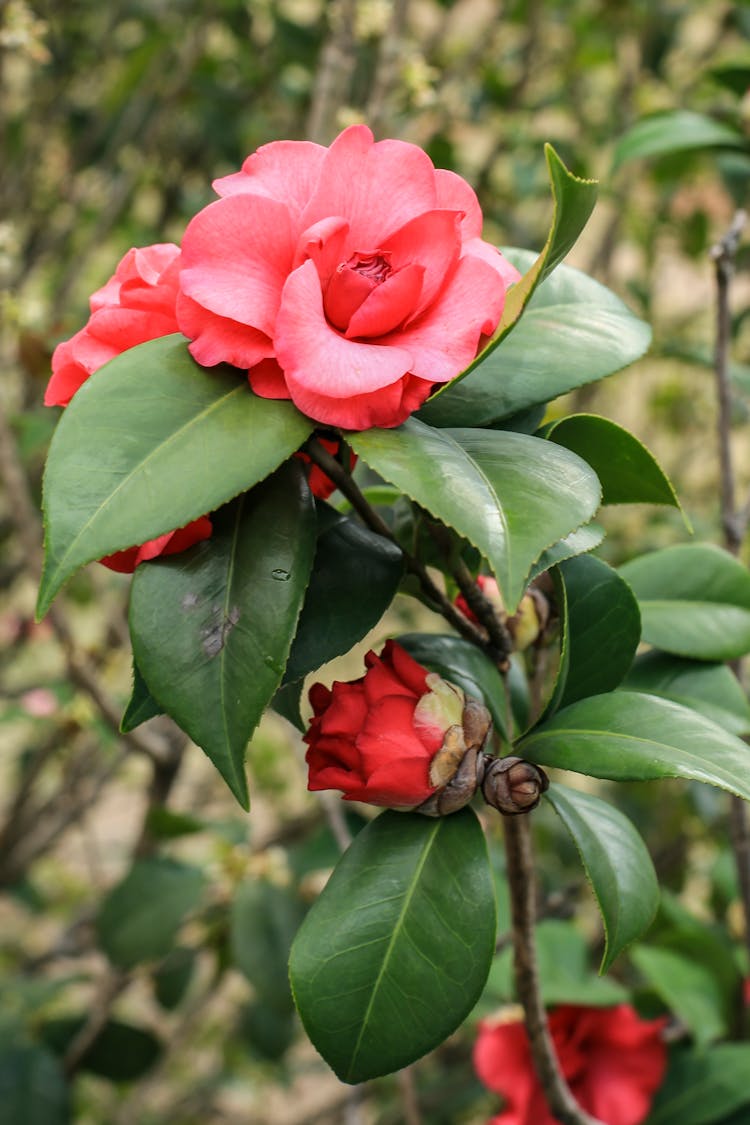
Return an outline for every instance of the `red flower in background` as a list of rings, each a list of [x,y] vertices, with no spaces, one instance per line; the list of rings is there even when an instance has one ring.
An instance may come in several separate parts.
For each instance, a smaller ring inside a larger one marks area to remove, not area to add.
[[[561,1004],[549,1016],[550,1033],[562,1072],[581,1107],[606,1125],[640,1125],[648,1115],[654,1095],[661,1084],[666,1070],[667,1052],[661,1034],[666,1020],[642,1020],[631,1006],[623,1004],[609,1009]],[[482,1082],[506,1100],[508,1107],[490,1121],[490,1125],[557,1125],[557,1120],[551,1114],[533,1066],[527,1033],[523,1022],[481,1021],[474,1051],[474,1066]]]
[[[86,325],[70,339],[58,345],[52,356],[52,375],[45,393],[45,405],[66,406],[80,387],[97,369],[116,356],[138,344],[179,331],[175,311],[178,289],[180,250],[175,244],[168,243],[130,249],[121,260],[112,278],[90,298],[91,315]]]
[[[365,656],[366,674],[355,682],[335,682],[330,690],[321,684],[312,685],[309,696],[315,714],[306,735],[310,790],[341,789],[345,799],[398,808],[414,807],[428,798],[447,778],[435,777],[431,767],[444,742],[447,729],[461,723],[464,701],[463,693],[417,663],[399,644],[388,640],[380,656],[371,651]]]
[[[204,208],[190,223],[184,236],[178,319],[197,361],[210,366],[223,361],[248,369],[252,390],[266,398],[291,398],[300,410],[317,421],[347,429],[397,425],[423,403],[436,383],[448,382],[469,363],[500,320],[507,287],[521,276],[496,249],[481,239],[482,215],[476,196],[467,183],[453,172],[436,170],[427,155],[415,145],[393,140],[374,143],[370,130],[361,124],[345,130],[329,148],[306,142],[274,142],[248,157],[241,171],[214,182],[221,199]]]
[[[66,406],[89,377],[111,359],[138,344],[179,331],[175,315],[180,251],[174,244],[157,244],[129,250],[119,263],[113,277],[90,298],[91,315],[85,327],[55,349],[52,359],[52,375],[45,393],[45,405]],[[103,564],[116,571],[131,573],[140,562],[160,556],[179,552],[211,536],[212,526],[209,517],[203,516],[184,527],[101,559]]]

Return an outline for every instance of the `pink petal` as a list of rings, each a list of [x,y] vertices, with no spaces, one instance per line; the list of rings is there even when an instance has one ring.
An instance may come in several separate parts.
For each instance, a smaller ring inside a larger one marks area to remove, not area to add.
[[[429,211],[406,224],[385,241],[382,247],[384,251],[391,253],[391,263],[394,269],[400,269],[410,262],[419,263],[424,269],[424,280],[419,301],[409,313],[409,320],[414,319],[431,304],[453,271],[461,253],[460,226],[460,215],[454,211]]]
[[[277,141],[262,146],[243,162],[242,171],[213,181],[213,188],[221,197],[248,192],[269,197],[284,203],[295,216],[305,207],[315,189],[327,149],[311,142],[287,141]]]
[[[411,219],[436,206],[435,171],[428,155],[414,145],[392,139],[374,143],[371,131],[365,125],[355,125],[343,131],[327,150],[316,189],[302,215],[303,225],[308,226],[327,216],[335,215],[345,217],[351,226],[345,249],[345,259],[355,252],[372,252],[391,234]]]
[[[240,368],[250,367],[273,355],[273,346],[268,336],[256,329],[216,315],[181,293],[177,305],[177,318],[180,331],[193,341],[188,348],[196,361],[205,366],[213,366],[224,361]]]
[[[432,382],[407,375],[395,383],[374,392],[342,398],[330,397],[289,383],[292,399],[299,410],[314,419],[345,430],[365,430],[373,427],[388,428],[399,425],[424,403],[432,391]]]
[[[266,197],[247,194],[238,194],[216,201],[197,214],[187,227],[183,241],[183,268],[180,275],[180,285],[183,292],[203,307],[226,319],[250,326],[272,336],[282,289],[291,267],[295,247],[288,208]]]
[[[475,357],[481,335],[493,332],[498,322],[505,302],[505,291],[497,272],[480,259],[469,257],[460,259],[455,273],[434,304],[416,321],[406,328],[381,338],[381,343],[388,343],[409,350],[413,358],[411,369],[413,374],[434,383],[446,382],[459,373]]]
[[[342,250],[350,225],[341,217],[331,217],[320,221],[307,228],[300,236],[295,253],[293,269],[309,258],[315,262],[324,289],[333,272],[342,261]]]
[[[407,319],[411,310],[416,306],[423,288],[425,272],[423,266],[415,263],[406,266],[375,288],[354,313],[350,319],[346,334],[347,338],[362,337],[378,337],[392,331]]]
[[[517,282],[522,276],[518,270],[503,256],[501,252],[489,243],[477,238],[470,240],[464,244],[463,255],[475,257],[484,261],[497,271],[503,282],[506,289]]]
[[[93,338],[85,327],[68,340],[62,342],[55,348],[52,358],[52,374],[45,391],[44,404],[48,406],[66,406],[78,390],[93,372],[117,354],[116,349]]]
[[[254,365],[248,372],[248,378],[252,391],[260,397],[272,399],[290,399],[290,394],[285,381],[284,374],[275,358],[267,358]]]
[[[411,354],[397,346],[384,347],[347,340],[330,326],[325,317],[319,279],[313,262],[307,261],[290,275],[284,287],[274,338],[276,353],[294,400],[296,391],[305,390],[331,398],[342,399],[375,391],[394,383],[410,370]]]
[[[87,327],[90,336],[102,341],[118,354],[144,342],[172,334],[178,330],[175,316],[166,316],[159,312],[154,313],[140,309],[131,309],[123,307],[105,307],[92,314]]]
[[[469,239],[481,235],[483,217],[476,193],[464,179],[452,171],[436,168],[435,175],[438,207],[462,212],[461,231],[463,239]]]

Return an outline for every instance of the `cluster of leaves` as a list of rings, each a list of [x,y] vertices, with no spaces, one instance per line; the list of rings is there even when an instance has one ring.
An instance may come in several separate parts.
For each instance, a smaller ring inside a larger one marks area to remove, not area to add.
[[[397,541],[410,540],[423,562],[435,563],[434,548],[419,532],[425,521],[438,521],[450,546],[440,564],[450,583],[452,557],[492,570],[511,614],[532,579],[549,574],[559,621],[559,662],[541,713],[530,710],[522,660],[515,661],[516,694],[508,707],[497,670],[478,648],[452,635],[413,634],[400,639],[419,660],[486,700],[503,738],[528,760],[610,780],[701,780],[750,800],[744,734],[750,711],[729,670],[720,663],[750,650],[750,577],[741,565],[711,546],[681,546],[633,560],[618,572],[588,554],[604,533],[592,520],[601,504],[644,502],[678,505],[671,485],[650,453],[628,432],[597,415],[574,415],[538,428],[549,399],[611,374],[644,352],[649,332],[607,289],[560,264],[595,203],[593,185],[570,175],[550,148],[547,154],[556,212],[547,242],[536,260],[521,250],[507,253],[526,272],[511,292],[497,336],[468,370],[399,428],[346,435],[351,448],[385,488],[369,493],[391,523],[392,537],[378,536],[349,515],[312,500],[298,452],[315,427],[289,403],[256,399],[233,369],[203,371],[192,362],[180,336],[157,340],[126,352],[93,376],[63,415],[50,450],[45,483],[46,559],[39,601],[42,614],[66,579],[84,563],[215,511],[215,535],[183,555],[140,565],[133,581],[130,613],[135,669],[134,693],[124,720],[127,729],[165,710],[210,757],[242,805],[249,803],[243,761],[247,743],[267,705],[297,719],[304,676],[359,642],[405,584]],[[493,878],[484,835],[472,810],[440,821],[386,812],[359,834],[297,934],[290,962],[295,999],[309,1036],[340,1078],[353,1083],[398,1069],[442,1042],[468,1015],[484,988],[496,946]],[[602,970],[648,927],[658,906],[658,884],[645,846],[625,814],[597,797],[556,783],[547,798],[577,847],[602,913],[606,936]],[[194,873],[167,868],[159,874],[175,883],[176,922],[180,921],[183,891],[194,893]],[[130,901],[135,869],[103,908],[101,925]],[[116,963],[144,953],[121,952],[119,926],[107,950]],[[634,660],[641,633],[655,650]],[[659,954],[640,950],[644,977]],[[112,418],[129,443],[112,443]],[[262,964],[262,947],[241,957]]]

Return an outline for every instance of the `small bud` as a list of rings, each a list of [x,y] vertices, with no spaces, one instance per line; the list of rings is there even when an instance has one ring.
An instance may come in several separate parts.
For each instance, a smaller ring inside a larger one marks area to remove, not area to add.
[[[550,614],[549,602],[540,590],[533,586],[526,591],[515,614],[507,618],[506,625],[514,640],[516,651],[524,651],[537,641],[547,625]]]
[[[517,815],[529,812],[537,806],[543,793],[549,786],[547,775],[538,767],[517,757],[505,757],[488,760],[481,783],[482,793],[487,803],[505,815]]]
[[[447,815],[467,805],[473,798],[479,785],[484,768],[485,755],[481,752],[491,732],[492,723],[489,711],[479,701],[469,698],[464,703],[461,726],[452,726],[446,733],[443,745],[436,755],[431,766],[430,780],[441,787],[414,810],[423,814],[434,817]]]

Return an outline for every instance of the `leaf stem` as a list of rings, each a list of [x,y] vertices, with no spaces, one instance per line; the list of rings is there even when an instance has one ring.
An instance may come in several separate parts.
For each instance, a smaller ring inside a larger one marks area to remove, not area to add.
[[[540,987],[534,932],[536,913],[536,894],[530,822],[526,816],[502,817],[505,837],[513,929],[514,969],[516,990],[524,1011],[533,1062],[550,1109],[561,1125],[603,1125],[580,1108],[559,1068],[549,1030]]]

